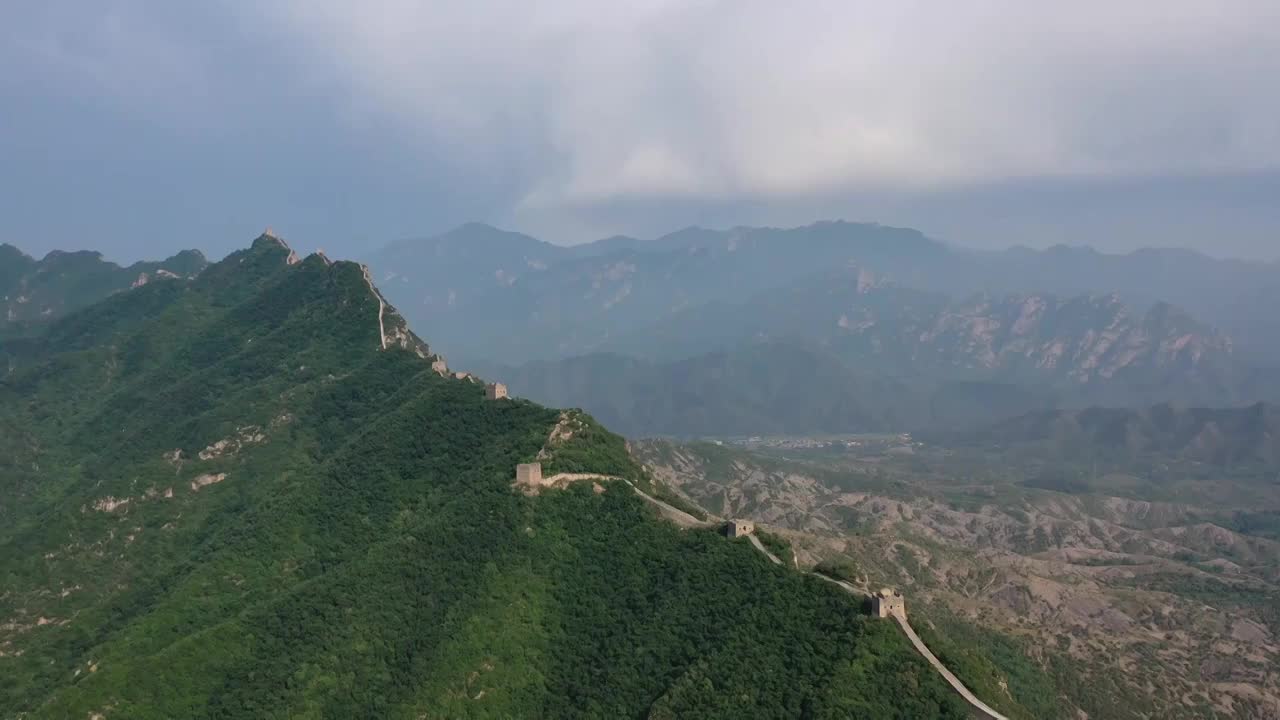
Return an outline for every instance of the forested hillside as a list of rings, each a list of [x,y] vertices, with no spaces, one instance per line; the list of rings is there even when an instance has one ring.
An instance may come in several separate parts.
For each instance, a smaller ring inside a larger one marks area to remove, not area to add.
[[[542,454],[549,467],[643,478],[618,437],[600,428],[551,441],[559,413],[524,401],[486,401],[480,384],[441,377],[429,369],[430,352],[355,265],[312,256],[298,262],[278,239],[265,236],[191,279],[162,277],[57,320],[34,337],[0,344],[6,362],[0,397],[0,716],[33,718],[454,717],[795,717],[962,718],[968,712],[890,625],[861,616],[855,599],[821,581],[775,567],[744,543],[664,524],[621,481],[525,496],[511,489],[514,465]]]
[[[0,336],[17,334],[32,325],[48,321],[96,302],[113,293],[160,278],[188,277],[197,273],[208,264],[200,251],[186,250],[162,261],[137,262],[125,268],[103,259],[100,253],[88,251],[69,252],[53,251],[38,261],[11,245],[0,243],[0,302],[4,311],[0,314]]]

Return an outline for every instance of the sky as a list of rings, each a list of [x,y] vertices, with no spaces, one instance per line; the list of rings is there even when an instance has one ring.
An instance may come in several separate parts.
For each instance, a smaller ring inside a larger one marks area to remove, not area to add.
[[[1272,0],[1000,0],[869,2],[858,0],[585,0],[432,2],[423,0],[266,0],[195,3],[143,0],[8,0],[0,14],[0,238],[38,256],[53,248],[92,248],[122,262],[195,246],[218,258],[271,226],[299,249],[356,257],[392,240],[433,234],[474,219],[569,244],[622,233],[646,238],[687,226],[793,225],[838,218],[915,227],[945,241],[978,248],[1086,244],[1113,252],[1153,246],[1190,247],[1215,256],[1280,259],[1280,4]]]

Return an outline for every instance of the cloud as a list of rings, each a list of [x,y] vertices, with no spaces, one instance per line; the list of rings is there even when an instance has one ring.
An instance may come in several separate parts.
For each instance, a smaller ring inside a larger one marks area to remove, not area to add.
[[[1272,257],[1279,220],[1271,200],[1280,172],[1280,95],[1270,89],[1280,72],[1280,4],[1272,0],[882,1],[644,0],[593,1],[235,0],[201,4],[148,0],[17,0],[0,22],[0,93],[9,101],[0,119],[0,239],[44,247],[107,243],[127,257],[150,256],[156,224],[183,228],[183,243],[226,248],[267,223],[333,250],[437,231],[473,218],[509,225],[565,242],[618,233],[655,234],[688,224],[796,224],[833,216],[905,224],[970,244],[1092,242],[1121,247],[1172,242]]]
[[[371,98],[420,136],[449,145],[476,166],[494,172],[505,163],[528,176],[521,206],[534,209],[593,204],[631,195],[709,198],[796,196],[845,188],[933,189],[1035,177],[1127,176],[1252,171],[1280,167],[1280,100],[1268,87],[1280,73],[1280,5],[1270,0],[1107,2],[879,2],[808,0],[786,3],[758,0],[529,3],[497,0],[467,2],[295,0],[270,6],[267,19],[357,93]]]

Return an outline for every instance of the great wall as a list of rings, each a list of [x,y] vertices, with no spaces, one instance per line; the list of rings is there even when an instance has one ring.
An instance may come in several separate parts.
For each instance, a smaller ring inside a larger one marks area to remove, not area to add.
[[[544,477],[540,462],[518,464],[514,485],[526,492],[535,493],[542,488],[559,487],[581,480],[603,481],[622,480],[647,502],[656,507],[663,516],[682,528],[706,528],[721,527],[728,538],[745,538],[773,564],[786,567],[785,563],[766,548],[756,533],[755,524],[749,520],[731,519],[723,523],[712,520],[701,520],[644,492],[628,480],[613,476],[585,473],[562,473]],[[887,587],[871,595],[873,617],[893,618],[916,650],[943,678],[953,690],[970,705],[976,717],[986,720],[1008,720],[1008,718],[995,710],[974,695],[928,648],[908,621],[904,595]],[[808,574],[834,584],[855,597],[864,598],[864,592],[846,582],[814,571],[803,571]]]
[[[572,483],[589,480],[593,482],[597,492],[606,491],[599,481],[623,481],[646,502],[654,506],[664,518],[685,529],[721,527],[729,538],[746,538],[751,545],[775,565],[786,566],[784,562],[767,549],[756,534],[754,522],[734,518],[724,523],[711,520],[702,520],[646,493],[625,478],[595,473],[559,473],[544,477],[540,462],[517,464],[514,486],[527,494],[536,494],[544,488],[564,487]],[[880,618],[893,617],[921,656],[942,675],[952,689],[970,704],[976,716],[990,720],[1009,720],[975,696],[927,647],[908,621],[904,597],[895,591],[884,589],[872,596],[873,614]],[[373,281],[369,268],[362,264],[360,268],[364,280],[378,303],[378,333],[382,351],[393,345],[409,347],[408,337],[389,338],[384,319],[388,306]],[[429,358],[431,370],[443,377],[451,377],[445,358],[439,354],[431,355],[425,345],[418,341],[419,347],[414,348],[420,357]],[[846,582],[813,571],[804,571],[808,574],[834,584],[855,597],[864,597],[863,592]],[[506,385],[498,382],[485,383],[485,394],[488,401],[509,399]],[[262,234],[289,251],[286,262],[291,265],[301,261],[296,254],[282,238],[268,228]],[[454,379],[478,382],[478,378],[464,372],[452,373]],[[318,253],[329,264],[333,264],[322,253]]]
[[[536,494],[544,488],[564,487],[572,483],[591,480],[597,492],[604,492],[601,481],[623,481],[642,499],[655,507],[664,518],[683,528],[710,528],[720,526],[729,538],[744,538],[773,564],[780,566],[787,565],[766,548],[757,535],[754,523],[748,520],[732,519],[725,523],[700,519],[646,493],[624,478],[596,473],[559,473],[544,477],[539,461],[517,465],[514,485],[527,494]],[[917,651],[972,708],[976,717],[992,720],[1009,720],[974,695],[928,648],[908,621],[904,595],[886,588],[872,595],[873,614],[877,617],[894,619]],[[384,351],[389,344],[383,318],[386,308],[385,302],[373,283],[367,267],[361,265],[364,278],[379,304],[378,318],[380,338]],[[865,597],[862,591],[846,582],[812,571],[803,572],[832,583],[855,597]],[[486,400],[506,400],[509,396],[505,383],[485,383]],[[436,355],[432,357],[431,369],[444,378],[450,375],[444,356]],[[460,372],[453,375],[456,379],[474,381],[478,380],[467,373]],[[284,242],[268,230],[266,234],[287,247]],[[289,263],[297,262],[296,256],[291,251]]]

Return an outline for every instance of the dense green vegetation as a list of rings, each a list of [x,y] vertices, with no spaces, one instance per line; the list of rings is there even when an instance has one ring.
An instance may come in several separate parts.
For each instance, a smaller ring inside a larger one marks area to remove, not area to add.
[[[32,340],[0,344],[12,368],[0,383],[0,579],[0,709],[29,717],[228,718],[255,717],[793,717],[962,718],[968,712],[891,626],[862,617],[855,599],[824,582],[776,567],[748,546],[663,523],[621,481],[525,496],[511,489],[514,465],[549,449],[550,470],[602,473],[648,482],[620,439],[584,415],[571,441],[547,445],[561,414],[523,401],[485,401],[480,384],[440,378],[429,370],[416,339],[380,351],[377,301],[355,265],[311,258],[290,267],[275,241],[264,237],[190,281],[166,280],[120,294],[56,322]],[[390,308],[384,318],[389,333],[404,323]]]
[[[776,557],[783,561],[784,565],[789,566],[793,565],[793,553],[790,542],[781,536],[771,532],[757,528],[754,533],[766,549]]]
[[[10,245],[0,245],[0,338],[32,334],[50,320],[97,302],[114,293],[127,289],[144,275],[150,280],[157,278],[160,271],[182,277],[196,274],[206,266],[207,262],[202,254],[193,250],[183,251],[165,260],[156,262],[137,262],[125,268],[105,260],[99,253],[86,251],[72,252],[53,251],[38,261]]]
[[[814,567],[814,571],[832,578],[852,583],[866,583],[868,578],[864,570],[851,558],[840,556],[834,556],[822,560]]]
[[[977,695],[1010,718],[1030,720],[1060,717],[1062,713],[1061,694],[1050,675],[1030,658],[1024,643],[1010,636],[967,622],[943,607],[916,603],[911,609],[912,625],[933,653]]]

